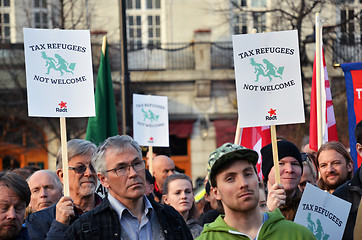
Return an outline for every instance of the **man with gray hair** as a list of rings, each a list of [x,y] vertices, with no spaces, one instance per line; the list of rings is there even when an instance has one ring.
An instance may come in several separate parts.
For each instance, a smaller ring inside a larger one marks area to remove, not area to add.
[[[50,170],[38,170],[30,176],[27,180],[31,193],[31,199],[29,205],[29,213],[33,213],[51,206],[59,201],[63,194],[63,187],[61,182],[56,173]]]
[[[96,174],[91,162],[92,157],[96,151],[96,145],[88,141],[79,139],[74,139],[67,142],[68,154],[69,176],[69,196],[65,196],[60,199],[57,204],[43,210],[34,213],[26,218],[26,225],[31,239],[48,239],[61,238],[72,223],[83,213],[92,209],[102,202],[100,198],[95,192],[96,182]],[[64,183],[62,165],[62,158],[61,149],[59,149],[57,157],[57,170],[56,172],[61,182]]]
[[[26,229],[22,226],[25,214],[25,210],[28,205],[30,201],[30,197],[31,193],[27,183],[24,179],[15,173],[11,172],[0,172],[0,235],[0,239],[14,239],[25,240],[29,239]]]
[[[161,239],[192,239],[192,235],[181,216],[175,209],[169,206],[162,205],[152,200],[145,197],[145,164],[142,158],[142,153],[140,147],[137,142],[127,135],[110,137],[105,142],[100,145],[96,154],[92,159],[92,163],[97,172],[97,175],[102,185],[108,189],[108,195],[101,204],[94,209],[84,214],[71,226],[66,234],[67,239]]]

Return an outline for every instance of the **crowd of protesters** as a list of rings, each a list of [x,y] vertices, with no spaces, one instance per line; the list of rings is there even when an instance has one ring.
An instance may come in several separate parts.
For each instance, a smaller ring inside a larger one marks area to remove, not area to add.
[[[144,161],[140,146],[131,136],[117,136],[107,138],[99,147],[88,141],[76,138],[67,142],[69,173],[69,196],[63,196],[64,178],[61,149],[57,154],[56,172],[29,167],[0,172],[0,239],[197,239],[316,239],[308,228],[293,222],[306,184],[309,183],[352,204],[343,236],[344,240],[362,238],[362,209],[360,209],[362,192],[362,178],[361,167],[354,171],[352,159],[347,149],[340,142],[328,142],[322,145],[317,152],[306,151],[302,153],[293,143],[283,139],[277,142],[279,164],[280,184],[276,183],[271,143],[261,149],[263,179],[259,179],[256,166],[259,156],[256,151],[231,143],[225,143],[210,154],[208,162],[208,173],[204,181],[205,193],[203,205],[198,208],[195,201],[192,180],[185,174],[181,173],[173,161],[169,149],[155,150],[152,161]],[[362,155],[362,121],[355,128],[357,154]],[[103,199],[95,193],[98,180],[108,191]],[[154,164],[152,175],[147,169],[150,163]]]

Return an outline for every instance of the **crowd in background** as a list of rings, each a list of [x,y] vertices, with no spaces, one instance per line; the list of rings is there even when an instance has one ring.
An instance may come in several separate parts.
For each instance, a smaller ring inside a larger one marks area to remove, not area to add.
[[[57,156],[56,171],[42,170],[34,166],[14,169],[0,172],[0,239],[174,239],[236,239],[240,236],[255,239],[315,239],[314,235],[320,240],[323,236],[315,229],[308,229],[293,223],[302,195],[307,183],[314,185],[327,192],[352,203],[343,237],[343,239],[359,239],[362,235],[362,209],[358,212],[362,193],[362,179],[361,168],[353,169],[353,161],[347,149],[340,142],[328,142],[322,145],[317,152],[311,151],[306,145],[301,151],[291,142],[281,139],[277,142],[279,162],[280,184],[276,183],[271,143],[261,149],[263,179],[259,179],[255,166],[259,156],[255,151],[230,143],[225,143],[209,155],[208,172],[204,182],[205,194],[201,200],[195,202],[193,182],[190,178],[174,165],[169,148],[154,148],[152,160],[144,162],[140,146],[131,137],[123,135],[107,138],[99,147],[88,141],[80,139],[73,139],[67,142],[69,173],[69,196],[63,196],[64,177],[61,150]],[[357,142],[356,149],[358,154],[362,156],[362,122],[356,125],[355,134]],[[95,193],[98,180],[107,190],[107,194],[103,199]],[[153,173],[148,172],[149,164],[153,164]],[[272,231],[271,226],[279,231]]]

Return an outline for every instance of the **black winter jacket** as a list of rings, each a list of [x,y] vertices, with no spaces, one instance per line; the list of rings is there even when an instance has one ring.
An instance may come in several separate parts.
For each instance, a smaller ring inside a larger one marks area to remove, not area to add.
[[[119,240],[121,235],[121,228],[118,214],[111,206],[107,197],[102,203],[94,209],[80,216],[78,220],[72,224],[65,235],[65,239],[84,240],[108,240],[115,239]],[[182,217],[174,208],[169,206],[160,204],[153,200],[149,199],[153,208],[154,209],[166,240],[184,240],[193,239],[190,231]]]
[[[352,203],[345,229],[342,240],[352,240],[353,238],[354,227],[355,225],[358,208],[361,199],[362,193],[362,169],[360,166],[355,173],[354,177],[353,178],[337,188],[333,193],[333,195],[334,195],[351,203]]]

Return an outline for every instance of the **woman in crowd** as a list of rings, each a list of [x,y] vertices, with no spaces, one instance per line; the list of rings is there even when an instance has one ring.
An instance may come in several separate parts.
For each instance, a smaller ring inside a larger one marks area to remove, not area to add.
[[[194,199],[193,188],[191,179],[185,174],[175,174],[168,176],[164,183],[163,190],[163,201],[164,203],[173,207],[181,214],[191,231],[193,238],[195,238],[199,236],[203,229],[198,223],[197,219],[195,215],[197,211],[195,206]]]

